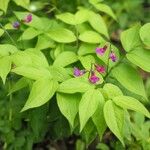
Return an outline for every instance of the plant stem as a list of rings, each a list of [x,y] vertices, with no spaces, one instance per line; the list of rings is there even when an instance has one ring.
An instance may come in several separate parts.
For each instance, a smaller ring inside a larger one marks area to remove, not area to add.
[[[108,56],[107,64],[107,68],[106,72],[108,75],[109,67],[109,59],[110,61],[109,57],[111,52],[111,44],[110,44]]]
[[[109,70],[104,79],[106,80],[109,75],[114,68],[118,66],[125,57],[125,55],[123,55],[117,63]]]
[[[11,107],[12,97],[13,99],[12,94],[10,94],[9,99],[10,108],[9,109],[9,121],[13,120],[12,119],[12,108]],[[9,85],[9,93],[11,89],[11,78],[10,76]]]
[[[13,44],[14,45],[17,47],[17,44],[16,43],[7,31],[1,23],[0,24],[1,29],[2,28],[9,38]]]

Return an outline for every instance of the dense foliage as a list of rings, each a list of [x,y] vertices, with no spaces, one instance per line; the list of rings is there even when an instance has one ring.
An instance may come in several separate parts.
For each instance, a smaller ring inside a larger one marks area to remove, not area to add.
[[[150,149],[150,115],[149,111],[150,106],[149,97],[150,81],[147,77],[148,72],[150,72],[150,23],[147,23],[148,17],[147,12],[141,14],[142,20],[135,16],[131,17],[134,13],[138,15],[139,11],[132,11],[132,9],[139,8],[145,10],[140,6],[144,1],[140,0],[136,1],[118,1],[114,2],[110,0],[106,2],[101,0],[87,0],[59,1],[53,0],[50,2],[46,0],[42,1],[18,0],[0,0],[1,17],[0,20],[0,76],[2,80],[0,82],[0,140],[2,149],[15,150],[29,150],[40,147],[44,149],[74,149],[79,150],[88,149],[100,149],[104,150],[111,149],[121,150],[126,149],[142,149],[146,150]],[[117,36],[121,32],[120,38]],[[145,72],[146,77],[142,77]],[[123,31],[126,27],[130,28]],[[57,143],[61,140],[61,144]]]

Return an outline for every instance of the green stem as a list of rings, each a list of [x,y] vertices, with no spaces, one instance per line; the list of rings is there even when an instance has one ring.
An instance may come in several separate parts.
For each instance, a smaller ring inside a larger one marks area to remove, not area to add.
[[[125,57],[125,55],[123,55],[117,63],[109,70],[104,79],[107,80],[108,77],[113,69],[117,67],[122,61]]]
[[[13,39],[4,27],[0,22],[0,26],[4,31],[10,39],[14,46],[15,45],[17,48],[17,45]]]
[[[12,94],[9,95],[9,103],[10,103],[10,108],[9,108],[9,121],[11,121],[12,120],[12,108],[11,107],[12,98],[14,98],[12,97]],[[11,89],[11,79],[9,80],[9,93]],[[11,77],[10,77],[11,78]]]
[[[109,57],[111,52],[111,43],[110,45],[108,54],[107,67],[106,73],[108,74],[109,68],[109,59],[110,61]]]

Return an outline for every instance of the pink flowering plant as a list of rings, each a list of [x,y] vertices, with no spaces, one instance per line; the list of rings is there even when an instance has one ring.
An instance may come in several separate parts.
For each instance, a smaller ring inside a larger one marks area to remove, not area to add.
[[[122,144],[124,148],[126,146],[125,142],[128,138],[128,135],[134,134],[130,131],[126,132],[132,125],[132,116],[133,112],[138,112],[144,116],[148,120],[150,116],[148,109],[150,103],[146,93],[144,83],[140,71],[150,72],[150,36],[147,32],[150,27],[150,23],[142,25],[137,24],[122,32],[120,38],[120,44],[118,45],[112,40],[103,16],[99,7],[104,5],[111,11],[101,11],[115,21],[117,18],[109,6],[98,1],[89,0],[88,5],[90,6],[79,7],[75,13],[65,12],[60,12],[55,8],[53,17],[46,15],[35,13],[27,9],[29,11],[13,11],[11,19],[0,23],[2,33],[0,33],[1,38],[0,51],[0,76],[2,80],[1,85],[7,89],[7,93],[5,97],[9,99],[8,117],[10,122],[17,122],[17,115],[20,123],[17,128],[12,125],[11,132],[24,129],[25,128],[22,122],[26,123],[30,132],[24,134],[25,138],[21,137],[23,141],[27,142],[28,136],[33,141],[31,145],[42,140],[46,135],[51,139],[60,139],[64,137],[68,137],[74,135],[79,136],[88,146],[97,136],[100,142],[109,130]],[[4,147],[7,148],[11,142],[4,143]],[[7,134],[4,134],[3,142]],[[13,134],[14,139],[17,137]]]

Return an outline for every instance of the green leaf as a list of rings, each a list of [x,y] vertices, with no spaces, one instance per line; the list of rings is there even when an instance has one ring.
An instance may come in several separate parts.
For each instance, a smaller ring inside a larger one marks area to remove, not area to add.
[[[56,18],[66,23],[71,25],[75,25],[80,24],[88,20],[88,13],[89,11],[85,9],[80,9],[82,10],[78,10],[75,15],[68,12],[57,15],[56,14]]]
[[[18,51],[18,50],[15,46],[8,44],[0,44],[0,56],[7,56],[14,53]]]
[[[28,40],[32,39],[40,34],[41,34],[41,32],[31,27],[30,27],[26,29],[18,40]]]
[[[38,50],[33,48],[34,49],[30,48],[32,49],[26,49],[28,50],[24,51],[31,59],[32,60],[32,64],[29,65],[32,65],[34,67],[41,68],[42,67],[46,68],[49,67],[48,61],[47,60],[45,56],[42,52]]]
[[[72,14],[68,12],[64,13],[62,13],[58,15],[56,15],[56,18],[68,24],[75,25],[76,24],[75,20],[76,22],[74,14]]]
[[[100,11],[105,13],[109,15],[115,20],[117,20],[116,16],[112,10],[111,7],[107,6],[109,5],[98,3],[100,4],[94,4],[94,7]]]
[[[123,94],[119,87],[110,83],[106,83],[103,88],[103,89],[107,96],[107,99],[111,99],[117,96],[122,95],[123,95]]]
[[[79,39],[84,42],[91,43],[99,43],[104,40],[103,39],[97,32],[96,32],[88,30],[89,31],[86,31],[84,32],[79,35]]]
[[[4,57],[0,58],[0,77],[2,78],[3,84],[5,84],[6,78],[11,69],[11,60],[9,56]]]
[[[57,91],[64,93],[74,93],[78,92],[82,93],[88,91],[86,90],[93,89],[94,87],[94,86],[85,81],[81,80],[83,79],[77,78],[72,78],[68,80],[67,80],[60,84],[58,89]]]
[[[70,78],[71,78],[66,69],[62,67],[56,66],[50,66],[50,70],[49,68],[50,72],[54,78],[56,80],[60,82],[62,82]]]
[[[42,52],[37,50],[38,49],[28,49],[25,51],[19,51],[16,53],[12,55],[11,56],[13,63],[17,66],[27,66],[27,65],[39,68],[43,67],[45,68],[49,67],[49,65],[46,58]]]
[[[127,96],[120,96],[116,97],[112,100],[116,103],[115,104],[125,109],[127,109],[139,112],[143,114],[149,118],[150,118],[150,114],[146,108],[145,108],[143,104],[138,101],[137,99]]]
[[[97,136],[97,132],[95,128],[94,124],[91,119],[86,123],[86,124],[82,131],[80,135],[81,135],[81,138],[85,141],[86,145],[91,145],[89,144],[93,142],[91,141],[95,141],[94,140]]]
[[[140,35],[141,39],[145,45],[149,46],[150,48],[150,23],[148,23],[144,25],[140,28]]]
[[[82,56],[83,55],[85,55],[91,53],[95,53],[95,51],[96,45],[94,44],[90,44],[85,43],[81,44],[80,48],[79,46],[78,55]]]
[[[38,68],[38,69],[34,67],[28,66],[21,66],[19,67],[15,67],[17,68],[10,70],[13,72],[19,75],[21,75],[30,79],[37,80],[43,78],[52,78],[52,76],[49,71],[49,70],[42,68]]]
[[[29,82],[28,84],[28,79],[27,79],[24,77],[23,77],[20,79],[14,84],[10,90],[8,95],[10,95],[10,94],[15,92],[23,88],[28,86]]]
[[[79,94],[71,94],[57,93],[57,103],[59,108],[61,112],[67,119],[71,125],[73,128],[74,126],[74,121],[78,111],[78,108],[81,97]]]
[[[146,97],[147,99],[145,90],[144,86],[143,81],[138,71],[129,65],[125,64],[120,64],[120,65],[113,69],[112,71],[113,77],[115,77],[122,85],[123,86],[128,90],[138,95],[140,95],[144,97],[145,99]]]
[[[79,24],[81,24],[87,21],[89,16],[89,10],[85,9],[81,9],[77,11],[75,15],[75,21],[76,25]]]
[[[57,89],[58,85],[59,84],[55,81],[51,79],[47,78],[42,78],[38,80],[33,83],[32,89],[28,99],[25,105],[21,111],[24,111],[31,108],[38,107],[44,104],[49,101],[54,94]]]
[[[77,56],[74,52],[69,51],[65,51],[63,52],[57,56],[57,57],[54,62],[55,67],[56,66],[59,66],[64,67],[77,61],[78,61],[78,57]]]
[[[97,129],[100,139],[102,139],[103,133],[104,135],[104,132],[106,129],[107,128],[106,123],[104,117],[103,109],[105,101],[104,102],[104,98],[102,94],[100,92],[99,97],[100,95],[99,99],[99,103],[100,102],[97,109],[94,114],[93,113],[92,119]]]
[[[131,28],[122,32],[121,37],[121,42],[123,46],[124,49],[128,52],[141,45],[141,42],[139,34],[140,25],[139,24],[135,26],[134,26]]]
[[[32,60],[30,56],[25,52],[27,51],[19,51],[17,52],[12,55],[11,56],[12,61],[14,65],[18,67],[19,66],[33,65],[32,64]]]
[[[95,63],[95,59],[94,56],[90,55],[85,55],[87,56],[83,56],[79,57],[79,59],[83,67],[88,70],[91,68],[91,64],[94,63]]]
[[[95,13],[91,11],[89,15],[89,19],[88,20],[91,26],[98,32],[105,36],[109,39],[109,35],[108,32],[107,27],[103,19],[100,15]]]
[[[93,116],[93,115],[97,109],[101,101],[100,99],[103,99],[102,95],[99,90],[91,89],[87,91],[83,94],[83,95],[81,100],[79,104],[79,110],[80,126],[80,133],[84,127],[89,119],[89,118]],[[87,112],[88,109],[88,114]]]
[[[104,0],[89,0],[89,3],[94,4],[96,4]]]
[[[53,40],[57,42],[64,43],[70,43],[76,41],[76,38],[73,32],[67,29],[63,28],[56,28],[58,29],[53,29],[48,32],[47,35]]]
[[[122,135],[123,131],[124,117],[124,110],[117,106],[110,100],[109,100],[105,103],[104,108],[104,115],[106,123],[111,131],[112,131],[121,142],[124,146],[123,136]]]
[[[52,40],[47,36],[43,35],[39,35],[38,38],[38,40],[36,44],[36,48],[40,50],[42,50],[48,48],[54,48],[55,46],[55,44],[53,40]]]
[[[29,8],[30,0],[13,0],[16,4],[23,7],[24,8],[28,9]]]
[[[131,62],[137,66],[138,66],[142,69],[148,72],[150,72],[150,51],[145,49],[141,47],[139,47],[135,49],[131,52],[126,55],[127,59]]]
[[[4,11],[6,14],[8,6],[10,0],[0,0],[0,9]]]

